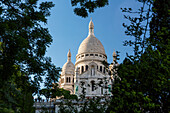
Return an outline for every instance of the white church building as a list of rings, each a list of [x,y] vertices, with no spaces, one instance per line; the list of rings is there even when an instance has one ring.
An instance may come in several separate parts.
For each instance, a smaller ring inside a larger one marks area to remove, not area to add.
[[[94,32],[94,25],[92,21],[92,19],[89,24],[89,33],[87,37],[82,42],[79,47],[78,52],[76,56],[76,60],[75,64],[72,63],[71,58],[71,54],[70,50],[68,51],[67,58],[67,62],[63,65],[61,74],[59,82],[59,87],[64,89],[70,91],[71,94],[75,94],[79,97],[83,94],[84,94],[86,98],[97,97],[109,97],[111,94],[111,87],[114,80],[113,73],[114,71],[110,71],[113,67],[116,63],[116,54],[114,50],[113,55],[113,62],[109,65],[109,69],[106,69],[103,63],[103,61],[107,62],[107,56],[105,52],[105,50],[101,42],[95,37]],[[41,113],[43,110],[43,108],[49,109],[50,113],[58,113],[60,104],[65,101],[57,96],[57,99],[51,99],[50,102],[36,102],[35,101],[34,106],[36,109],[35,113]],[[78,109],[78,105],[83,103],[80,103],[84,101],[76,102],[73,99],[72,104],[73,102]],[[109,75],[109,70],[111,74]]]
[[[105,52],[105,50],[101,42],[95,37],[94,32],[94,25],[92,21],[92,19],[89,24],[89,33],[87,37],[82,42],[79,47],[78,52],[76,56],[76,60],[75,64],[72,63],[71,58],[71,54],[70,49],[67,55],[67,62],[63,65],[61,74],[59,82],[59,87],[70,91],[72,93],[70,94],[75,94],[79,97],[82,93],[83,92],[83,88],[85,88],[84,92],[86,97],[103,96],[104,94],[108,94],[110,93],[111,83],[112,83],[111,80],[112,77],[108,74],[108,72],[102,62],[105,61],[107,62],[107,56]],[[109,67],[111,68],[113,65],[116,59],[115,60],[116,56],[115,50],[113,53],[113,62]],[[107,84],[103,83],[105,79],[106,82],[107,80]]]

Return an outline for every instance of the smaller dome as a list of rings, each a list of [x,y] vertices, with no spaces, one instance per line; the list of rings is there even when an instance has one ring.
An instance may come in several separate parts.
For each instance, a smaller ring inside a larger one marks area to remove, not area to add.
[[[70,72],[74,73],[75,67],[73,63],[71,61],[71,54],[70,49],[67,55],[68,56],[67,61],[63,66],[62,69],[62,74],[69,72]]]
[[[65,72],[69,72],[73,71],[74,73],[74,64],[70,61],[68,62],[67,62],[63,65],[62,69],[62,73]]]

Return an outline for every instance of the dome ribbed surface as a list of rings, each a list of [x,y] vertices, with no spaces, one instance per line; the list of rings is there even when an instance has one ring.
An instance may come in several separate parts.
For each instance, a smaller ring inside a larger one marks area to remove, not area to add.
[[[70,61],[69,61],[65,63],[62,68],[62,72],[64,72],[73,71],[74,73],[74,68],[75,68],[73,63]]]
[[[89,35],[86,39],[84,39],[82,43],[81,43],[79,47],[78,54],[87,53],[98,53],[105,54],[105,51],[103,46],[101,42],[93,35]]]

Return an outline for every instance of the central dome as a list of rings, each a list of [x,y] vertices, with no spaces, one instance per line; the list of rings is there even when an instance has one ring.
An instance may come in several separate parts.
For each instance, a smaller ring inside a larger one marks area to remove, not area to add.
[[[80,45],[78,51],[78,55],[84,53],[100,53],[105,55],[105,51],[103,46],[101,42],[95,37],[94,32],[94,26],[92,20],[91,20],[89,24],[89,34],[87,38],[83,40],[83,41]]]
[[[91,35],[89,36],[85,39],[83,41],[80,45],[79,47],[78,54],[87,53],[98,53],[105,54],[105,52],[104,48],[102,44],[94,35]]]

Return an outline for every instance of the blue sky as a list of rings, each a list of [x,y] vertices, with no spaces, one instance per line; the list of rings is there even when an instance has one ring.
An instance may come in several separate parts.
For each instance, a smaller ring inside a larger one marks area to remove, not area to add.
[[[72,58],[72,62],[75,63],[76,59],[76,55],[78,51],[79,46],[83,40],[87,37],[88,33],[88,26],[91,16],[94,24],[94,32],[96,37],[100,40],[103,45],[105,49],[106,54],[108,58],[108,63],[112,63],[112,54],[114,50],[115,48],[115,50],[120,52],[120,58],[119,63],[121,63],[125,57],[127,52],[131,54],[132,52],[132,48],[123,46],[123,40],[124,42],[127,38],[128,39],[124,32],[125,30],[122,25],[123,22],[127,23],[128,22],[124,19],[123,14],[120,9],[120,8],[129,7],[138,9],[140,5],[136,0],[111,0],[109,1],[109,5],[103,8],[96,9],[94,13],[90,14],[89,17],[85,18],[80,17],[74,14],[73,9],[74,9],[71,5],[71,0],[54,0],[55,7],[52,8],[50,17],[48,17],[48,23],[45,27],[49,28],[49,31],[53,38],[53,42],[49,48],[47,50],[46,56],[47,56],[51,57],[54,64],[58,67],[62,67],[67,60],[67,53],[69,49],[71,50]]]

